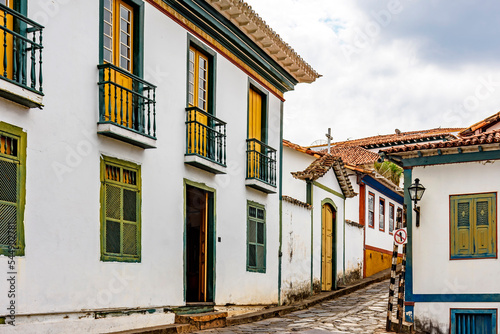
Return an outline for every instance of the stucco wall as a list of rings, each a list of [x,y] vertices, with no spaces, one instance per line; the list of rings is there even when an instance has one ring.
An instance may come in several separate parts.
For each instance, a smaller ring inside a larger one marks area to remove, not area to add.
[[[281,287],[282,299],[282,303],[287,303],[302,298],[311,294],[311,216],[311,210],[283,201],[282,206],[283,237],[282,244],[282,283]]]
[[[415,319],[423,324],[431,322],[434,324],[439,323],[443,333],[448,331],[450,319],[450,308],[463,308],[467,309],[480,308],[500,308],[500,303],[455,303],[456,297],[465,294],[499,294],[498,277],[500,273],[499,259],[474,259],[450,260],[450,232],[449,195],[494,192],[499,191],[499,186],[495,181],[500,170],[500,165],[498,161],[484,161],[478,162],[421,167],[413,168],[412,179],[419,178],[421,183],[427,188],[420,203],[421,211],[420,227],[415,227],[415,215],[413,215],[412,235],[413,249],[411,262],[413,269],[412,281],[414,294],[437,294],[440,302],[415,303]],[[498,244],[498,227],[496,236]]]
[[[29,17],[44,23],[44,110],[28,110],[0,98],[1,121],[24,128],[28,135],[25,223],[26,256],[18,258],[17,290],[18,322],[27,321],[21,315],[36,314],[56,314],[54,321],[74,311],[124,308],[156,308],[184,305],[184,217],[183,178],[204,184],[216,190],[216,236],[222,238],[216,244],[215,303],[258,304],[276,303],[278,299],[278,253],[279,203],[277,194],[265,194],[245,186],[248,75],[219,53],[216,57],[216,116],[227,123],[227,174],[218,176],[184,164],[188,31],[146,3],[144,41],[144,78],[157,86],[156,97],[157,149],[145,150],[117,140],[97,135],[95,126],[98,120],[99,0],[81,2],[57,1],[29,2]],[[100,262],[100,158],[103,154],[141,165],[142,178],[142,259],[140,263]],[[246,213],[247,199],[266,206],[266,273],[255,273],[246,271]],[[272,94],[268,94],[268,144],[278,150],[277,158],[279,162],[281,101]],[[7,268],[7,259],[0,255],[0,268]],[[0,291],[7,291],[6,280],[0,280]],[[71,27],[71,33],[61,33],[61,27]],[[148,322],[135,319],[137,327]],[[5,299],[1,298],[0,303],[3,311]]]

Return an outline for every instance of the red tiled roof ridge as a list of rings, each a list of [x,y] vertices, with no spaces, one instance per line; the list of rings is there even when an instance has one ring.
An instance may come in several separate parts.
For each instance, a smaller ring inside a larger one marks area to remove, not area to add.
[[[464,128],[435,128],[431,129],[425,130],[420,130],[405,132],[380,135],[373,136],[338,142],[331,144],[336,146],[343,145],[361,146],[366,145],[386,143],[402,140],[415,139],[424,138],[435,135],[451,135],[452,132],[459,132],[464,130]]]
[[[385,149],[381,150],[381,152],[388,153],[394,153],[407,152],[419,150],[435,149],[468,146],[488,144],[495,143],[500,143],[500,129],[495,129],[497,130],[493,130],[479,134],[464,137],[449,141],[431,143],[417,144],[407,145]]]
[[[340,157],[344,163],[355,166],[363,165],[367,164],[371,164],[378,160],[381,157],[376,153],[368,150],[360,146],[356,145],[338,145],[330,148],[330,154]],[[328,151],[325,149],[320,151],[318,151],[324,154]]]
[[[474,132],[479,129],[487,127],[499,121],[500,121],[500,112],[498,112],[476,123],[465,129],[459,133],[459,136],[470,136]]]

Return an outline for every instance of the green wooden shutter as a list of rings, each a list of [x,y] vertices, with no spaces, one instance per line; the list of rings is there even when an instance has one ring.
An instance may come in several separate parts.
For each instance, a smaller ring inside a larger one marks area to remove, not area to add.
[[[139,170],[136,165],[105,157],[105,160],[111,160],[112,163],[106,161],[103,165],[103,197],[104,197],[102,242],[103,248],[102,260],[128,261],[132,261],[136,262],[140,260],[140,185]],[[122,166],[116,165],[118,163],[126,164],[127,167],[134,167],[137,169],[127,168]]]
[[[11,246],[17,245],[17,212],[18,192],[17,188],[18,184],[18,167],[17,163],[12,161],[0,160],[0,245]]]
[[[265,210],[263,206],[252,202],[248,205],[247,218],[247,270],[261,272],[265,272],[266,267],[266,263],[265,259],[266,255],[266,242]]]
[[[496,257],[496,194],[492,193],[487,194],[465,195],[455,195],[450,197],[451,218],[450,225],[451,238],[450,243],[451,259],[462,258],[473,258]]]

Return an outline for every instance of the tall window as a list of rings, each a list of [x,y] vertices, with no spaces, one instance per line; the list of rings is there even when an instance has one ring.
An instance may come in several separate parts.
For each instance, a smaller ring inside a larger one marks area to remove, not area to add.
[[[140,167],[131,163],[107,157],[103,157],[101,164],[101,237],[101,260],[106,261],[117,261],[140,262],[141,247],[140,242],[141,235],[140,231],[141,227],[141,198],[140,194],[141,188]]]
[[[374,228],[374,204],[375,196],[373,193],[369,192],[368,195],[368,225],[369,227]]]
[[[103,17],[103,60],[129,72],[133,71],[132,63],[133,59],[133,8],[128,4],[121,0],[104,0]]]
[[[16,256],[24,255],[24,228],[23,223],[25,199],[26,147],[26,134],[20,128],[0,122],[0,254]]]
[[[403,228],[403,223],[402,225],[403,219],[403,212],[402,208],[398,207],[397,209],[396,220],[396,229]]]
[[[265,272],[266,268],[266,238],[265,209],[262,205],[248,201],[247,210],[247,271]]]
[[[190,107],[197,107],[203,111],[208,113],[209,93],[208,77],[209,71],[209,60],[208,56],[192,46],[189,47],[189,67],[188,90],[188,103]]]
[[[385,231],[385,200],[382,198],[380,198],[379,203],[379,230],[381,231]]]
[[[152,99],[152,87],[142,79],[142,32],[143,2],[136,0],[102,0],[101,63],[100,67],[101,71],[101,86],[100,91],[102,98],[101,122],[111,122],[124,127],[133,129],[143,133],[146,128],[152,126],[144,118],[144,113],[153,106],[149,100]]]
[[[394,204],[390,203],[389,206],[389,233],[391,233],[392,234],[394,229],[395,215],[395,208]]]
[[[214,132],[214,117],[215,111],[213,106],[214,94],[214,77],[215,73],[214,69],[215,63],[214,61],[215,53],[191,38],[188,53],[188,94],[187,98],[188,102],[187,115],[187,152],[190,154],[196,154],[211,158],[214,158],[214,146],[215,140],[219,140]]]
[[[472,258],[496,258],[496,214],[496,193],[484,193],[486,194],[454,195],[450,195],[450,252],[451,259]]]

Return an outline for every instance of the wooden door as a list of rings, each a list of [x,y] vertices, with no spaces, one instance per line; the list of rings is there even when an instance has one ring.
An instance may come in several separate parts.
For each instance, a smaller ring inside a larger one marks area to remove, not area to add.
[[[0,75],[5,76],[10,79],[13,79],[13,34],[4,32],[4,30],[0,30]],[[13,29],[13,19],[12,15],[0,10],[0,25],[1,25],[12,31]],[[14,8],[13,4],[15,0],[0,0],[0,3],[12,9]]]
[[[133,78],[126,73],[133,73],[133,26],[134,22],[133,13],[133,8],[122,0],[104,0],[104,12],[103,59],[105,63],[110,63],[121,69],[124,73],[120,71],[114,70],[109,71],[104,79],[113,83],[106,86],[104,92],[107,96],[105,108],[106,112],[105,119],[126,127],[132,128],[136,128],[139,121],[133,113],[134,108],[137,108],[133,93]]]
[[[208,263],[207,259],[209,250],[208,245],[208,225],[209,221],[208,216],[209,212],[208,207],[209,203],[208,199],[209,193],[203,190],[195,187],[188,186],[186,189],[186,275],[187,282],[186,297],[187,302],[203,302],[207,301],[207,271]]]
[[[334,254],[333,249],[334,245],[333,242],[334,238],[333,223],[335,216],[335,214],[331,206],[325,203],[322,208],[322,279],[321,279],[323,291],[328,291],[332,290],[334,277],[333,274],[333,258]]]
[[[199,300],[206,302],[206,292],[207,260],[207,228],[208,216],[207,218],[208,210],[207,206],[208,202],[208,193],[204,193],[205,197],[204,206],[202,212],[202,219],[200,229],[200,252],[199,257],[200,261],[199,268],[200,275],[199,282]]]

